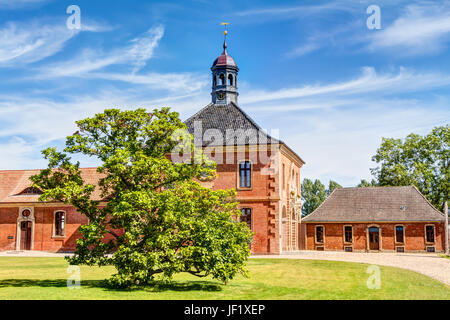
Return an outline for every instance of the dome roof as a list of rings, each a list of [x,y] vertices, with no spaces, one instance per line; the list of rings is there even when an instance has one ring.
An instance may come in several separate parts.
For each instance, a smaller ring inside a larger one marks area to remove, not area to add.
[[[228,66],[237,67],[237,66],[234,60],[227,52],[227,45],[225,40],[224,43],[223,47],[224,49],[221,55],[217,58],[215,60],[212,66],[212,67],[219,66]]]

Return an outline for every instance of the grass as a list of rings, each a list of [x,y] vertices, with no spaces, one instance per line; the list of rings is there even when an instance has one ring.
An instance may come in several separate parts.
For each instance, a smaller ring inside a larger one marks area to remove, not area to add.
[[[441,256],[441,257],[445,258],[450,259],[450,255],[443,254],[439,256]]]
[[[226,286],[215,280],[195,277],[188,274],[180,274],[176,276],[173,283],[169,284],[130,290],[115,290],[105,287],[103,280],[115,272],[112,267],[93,267],[81,266],[81,289],[68,289],[66,285],[68,275],[67,271],[68,263],[62,258],[0,257],[0,299],[202,299],[342,299],[450,299],[450,287],[438,281],[411,271],[395,268],[381,266],[381,289],[368,289],[366,283],[369,276],[366,272],[368,265],[357,263],[326,261],[282,259],[251,259],[248,263],[250,278],[237,277]]]

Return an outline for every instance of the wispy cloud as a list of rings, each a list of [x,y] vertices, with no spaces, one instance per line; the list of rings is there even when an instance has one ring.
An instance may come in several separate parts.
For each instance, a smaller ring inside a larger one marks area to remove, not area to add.
[[[54,55],[63,49],[66,43],[72,38],[83,31],[94,32],[102,32],[112,30],[110,26],[91,20],[83,22],[81,30],[75,29],[68,29],[63,19],[59,19],[50,23],[48,19],[37,19],[29,22],[16,22],[10,21],[4,24],[0,29],[0,66],[6,67],[17,66],[21,66],[39,61]]]
[[[36,21],[28,24],[20,23],[8,22],[4,27],[0,29],[0,66],[9,66],[18,63],[24,64],[38,61],[55,54],[62,49],[65,43],[79,32],[77,29],[69,30],[64,24],[42,25],[40,22]]]
[[[62,62],[46,65],[39,68],[39,74],[35,77],[44,78],[53,78],[69,76],[92,77],[96,76],[90,72],[101,70],[112,65],[133,65],[132,73],[135,73],[145,66],[148,60],[154,56],[154,52],[164,34],[164,26],[157,26],[151,28],[142,35],[131,40],[130,44],[121,48],[111,49],[107,52],[104,52],[100,49],[85,48],[82,52],[72,59],[66,60]]]
[[[450,40],[450,2],[446,1],[442,3],[428,3],[421,5],[417,4],[407,6],[399,17],[390,25],[384,29],[372,33],[370,40],[369,49],[378,51],[389,49],[396,50],[396,54],[405,55],[430,54],[439,52],[446,48]]]
[[[398,73],[386,73],[378,74],[373,67],[364,67],[360,76],[352,80],[321,85],[310,85],[294,88],[286,88],[268,92],[264,90],[250,91],[240,100],[245,103],[255,103],[263,101],[290,99],[332,94],[336,97],[359,94],[372,93],[376,92],[385,94],[402,93],[442,87],[450,84],[450,76],[445,74],[433,73],[418,73],[401,67]]]

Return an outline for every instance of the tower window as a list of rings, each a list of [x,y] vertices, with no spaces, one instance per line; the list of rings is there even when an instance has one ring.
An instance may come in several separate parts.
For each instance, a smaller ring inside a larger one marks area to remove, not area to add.
[[[239,164],[239,174],[240,182],[239,186],[242,188],[250,188],[251,186],[251,163],[248,161],[244,161]]]
[[[220,83],[221,85],[225,85],[225,78],[224,74],[220,74],[219,79],[220,79]]]
[[[234,75],[230,74],[228,76],[228,85],[233,86],[233,76]]]

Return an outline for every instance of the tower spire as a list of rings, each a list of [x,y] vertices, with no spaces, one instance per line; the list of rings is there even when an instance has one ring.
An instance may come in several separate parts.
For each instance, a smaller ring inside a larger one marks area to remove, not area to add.
[[[237,86],[237,75],[239,70],[234,60],[227,52],[227,36],[228,32],[227,28],[228,22],[223,22],[220,24],[224,26],[224,33],[223,52],[214,62],[211,68],[212,74],[212,90],[211,94],[213,103],[219,105],[227,105],[232,102],[237,104],[238,93]]]
[[[227,27],[229,23],[225,22],[223,22],[220,24],[224,26],[224,40],[223,49],[224,49],[222,54],[227,54],[226,48],[227,50],[227,45],[226,41],[227,35],[228,34]]]

